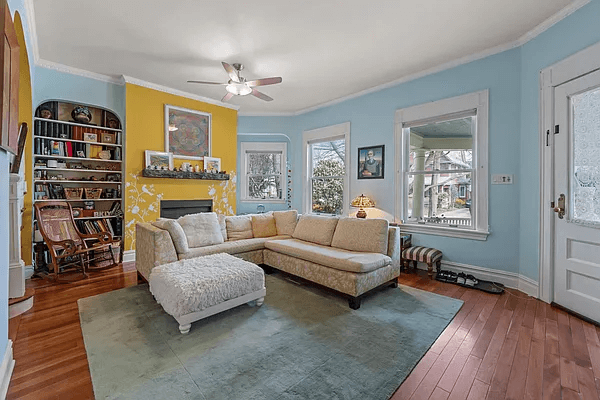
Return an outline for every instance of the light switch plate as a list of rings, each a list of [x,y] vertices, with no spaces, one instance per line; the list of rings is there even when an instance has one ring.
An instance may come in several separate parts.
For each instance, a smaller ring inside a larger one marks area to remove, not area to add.
[[[513,184],[514,178],[515,177],[511,174],[493,174],[492,177],[492,184],[504,185],[508,185]]]

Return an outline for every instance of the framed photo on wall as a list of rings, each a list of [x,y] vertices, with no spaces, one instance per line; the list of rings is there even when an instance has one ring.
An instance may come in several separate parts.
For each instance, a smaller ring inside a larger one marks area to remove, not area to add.
[[[208,157],[204,157],[204,169],[208,172],[217,172],[221,171],[221,159],[219,158]]]
[[[160,152],[148,150],[145,150],[145,168],[156,168],[163,169],[164,166],[169,169],[173,169],[173,155],[170,153]]]
[[[165,151],[173,154],[173,157],[181,159],[201,160],[206,156],[211,157],[211,114],[165,104]]]
[[[384,167],[385,159],[384,155],[385,145],[375,146],[358,148],[358,179],[384,179]]]

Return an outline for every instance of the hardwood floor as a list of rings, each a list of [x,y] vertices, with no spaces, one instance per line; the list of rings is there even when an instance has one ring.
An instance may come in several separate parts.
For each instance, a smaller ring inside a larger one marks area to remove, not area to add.
[[[598,399],[600,390],[600,328],[516,291],[498,296],[429,279],[423,271],[401,275],[400,283],[463,300],[464,306],[393,396],[392,400],[519,399]],[[88,279],[76,283],[53,285],[33,283],[36,288],[34,305],[31,310],[9,321],[9,336],[13,341],[15,364],[7,399],[93,399],[93,391],[78,316],[77,299],[137,284],[137,278],[134,265],[130,264],[91,275]]]

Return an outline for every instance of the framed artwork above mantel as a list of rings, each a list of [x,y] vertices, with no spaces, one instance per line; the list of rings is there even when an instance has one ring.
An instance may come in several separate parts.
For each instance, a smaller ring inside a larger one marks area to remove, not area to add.
[[[211,114],[195,110],[187,109],[171,105],[165,104],[165,152],[172,153],[174,158],[182,159],[201,160],[206,156],[211,157]]]

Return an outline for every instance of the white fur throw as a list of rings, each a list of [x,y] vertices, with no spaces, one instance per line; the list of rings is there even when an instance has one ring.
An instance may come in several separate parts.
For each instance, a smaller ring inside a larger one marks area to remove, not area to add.
[[[177,317],[202,310],[229,300],[260,290],[265,287],[264,273],[262,269],[254,264],[224,253],[182,260],[158,266],[152,269],[149,280],[150,291],[166,312],[173,316]]]

